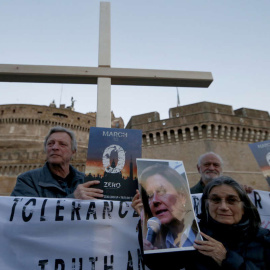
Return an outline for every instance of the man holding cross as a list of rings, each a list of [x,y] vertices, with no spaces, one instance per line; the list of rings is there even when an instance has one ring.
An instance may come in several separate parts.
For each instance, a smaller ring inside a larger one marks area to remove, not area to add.
[[[18,176],[16,185],[10,196],[40,197],[55,198],[73,198],[85,200],[99,198],[103,198],[103,190],[90,187],[93,185],[100,184],[98,180],[91,181],[84,183],[84,174],[78,171],[72,166],[70,164],[72,157],[77,151],[77,144],[75,135],[71,130],[58,126],[51,129],[45,138],[44,143],[44,148],[46,155],[46,162],[43,167],[26,172]]]

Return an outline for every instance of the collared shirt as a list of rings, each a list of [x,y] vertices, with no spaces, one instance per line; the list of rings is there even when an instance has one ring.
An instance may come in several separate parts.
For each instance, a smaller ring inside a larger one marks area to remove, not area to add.
[[[180,247],[183,247],[193,246],[194,240],[196,239],[196,235],[195,234],[191,228],[190,225],[182,234],[180,241],[180,243],[174,244],[174,240],[175,240],[171,231],[169,231],[166,237],[166,247],[169,248],[178,248],[179,246],[176,244],[180,244]],[[182,243],[184,244],[181,244]]]
[[[71,165],[70,167],[70,171],[68,175],[64,178],[61,177],[51,172],[51,171],[48,165],[47,166],[52,176],[60,185],[63,190],[65,190],[66,194],[68,195],[72,193],[71,188],[72,181],[75,175],[73,171]]]

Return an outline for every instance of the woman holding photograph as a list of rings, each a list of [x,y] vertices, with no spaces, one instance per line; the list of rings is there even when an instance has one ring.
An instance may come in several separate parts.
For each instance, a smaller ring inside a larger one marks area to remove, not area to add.
[[[270,231],[261,227],[261,222],[259,214],[256,207],[252,203],[246,193],[236,181],[224,175],[213,180],[205,187],[201,202],[201,213],[199,216],[200,220],[199,224],[202,236],[204,237],[204,241],[196,240],[194,246],[196,251],[191,253],[159,254],[144,255],[144,262],[151,270],[172,269],[178,270],[184,267],[187,270],[196,270],[221,269],[262,270],[270,269]],[[172,267],[167,267],[169,262]]]
[[[186,180],[175,170],[166,165],[160,164],[155,164],[144,169],[140,177],[141,192],[144,209],[144,228],[143,233],[146,237],[147,231],[147,222],[151,217],[155,217],[159,220],[160,228],[155,239],[152,243],[144,238],[144,250],[161,249],[171,248],[192,247],[198,232],[197,224],[196,224]],[[137,194],[137,198],[135,195],[135,200],[139,198]]]
[[[196,241],[194,246],[199,252],[198,257],[199,266],[205,267],[193,267],[193,269],[262,269],[270,269],[270,231],[261,227],[261,220],[257,209],[250,200],[246,192],[236,181],[229,177],[225,176],[220,176],[206,185],[201,201],[201,214],[199,215],[200,221],[199,225],[202,232],[201,234],[206,239],[203,241]]]

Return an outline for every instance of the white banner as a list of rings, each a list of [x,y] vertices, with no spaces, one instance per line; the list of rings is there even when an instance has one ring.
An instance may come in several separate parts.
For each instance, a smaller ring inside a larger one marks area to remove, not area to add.
[[[270,230],[270,192],[257,190],[254,190],[249,196],[252,201],[257,208],[261,218],[262,223],[261,226]]]
[[[87,201],[68,199],[59,199],[8,197],[0,197],[0,235],[1,239],[0,252],[0,269],[7,270],[87,270],[142,270],[141,257],[136,229],[138,218],[131,206],[131,202],[105,201],[101,200]],[[250,194],[250,198],[258,209],[262,220],[262,227],[270,229],[270,192],[256,190]],[[200,207],[200,200],[201,194],[192,195],[195,213],[198,214]]]
[[[36,269],[43,270],[72,270],[111,270],[142,269],[141,263],[138,257],[139,251],[138,236],[136,230],[138,219],[135,215],[130,203],[114,201],[105,201],[101,200],[89,201],[84,201],[69,199],[58,199],[7,197],[0,197],[0,205],[1,209],[0,222],[0,234],[1,238],[0,253],[0,269],[7,270],[32,270]]]

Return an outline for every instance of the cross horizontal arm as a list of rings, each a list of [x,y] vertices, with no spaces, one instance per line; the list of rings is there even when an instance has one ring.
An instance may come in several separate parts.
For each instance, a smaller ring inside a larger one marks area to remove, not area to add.
[[[97,78],[111,78],[112,85],[127,85],[150,86],[160,86],[183,87],[208,87],[213,80],[211,72],[178,71],[172,70],[161,70],[139,69],[120,68],[100,67],[83,67],[61,66],[26,65],[4,64],[0,64],[0,82],[22,82],[45,83],[83,84],[97,84]]]

